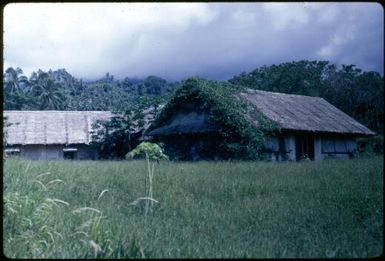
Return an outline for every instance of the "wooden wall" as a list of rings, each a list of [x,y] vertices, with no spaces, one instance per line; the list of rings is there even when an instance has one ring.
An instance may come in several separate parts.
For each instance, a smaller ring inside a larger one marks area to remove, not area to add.
[[[55,144],[53,145],[23,145],[17,146],[20,150],[20,156],[27,159],[36,160],[57,160],[64,159],[64,154],[63,149],[65,146],[61,144]],[[87,145],[83,144],[78,144],[74,145],[67,146],[73,148],[77,148],[77,150],[74,155],[75,155],[75,159],[97,159],[97,151],[93,148]],[[15,145],[11,147],[16,147]]]

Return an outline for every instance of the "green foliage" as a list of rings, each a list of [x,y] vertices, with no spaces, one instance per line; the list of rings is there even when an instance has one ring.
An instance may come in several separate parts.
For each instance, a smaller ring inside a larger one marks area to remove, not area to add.
[[[94,123],[93,128],[91,132],[91,145],[97,148],[98,152],[100,158],[108,159],[121,158],[135,145],[135,141],[136,125],[134,119],[132,110],[128,110],[123,113],[117,113],[108,121],[98,121]]]
[[[278,65],[264,66],[256,69],[249,73],[243,73],[238,76],[234,76],[229,82],[245,86],[251,88],[277,92],[318,96],[320,95],[319,89],[323,71],[328,62],[324,61],[307,61],[303,60],[297,62],[283,63]]]
[[[167,81],[161,78],[154,76],[150,76],[145,79],[144,78],[143,84],[145,88],[147,94],[156,95],[160,95],[162,92],[162,90],[167,88]]]
[[[79,95],[73,97],[71,101],[71,107],[75,110],[94,110],[117,111],[122,112],[132,107],[139,106],[143,103],[143,99],[155,99],[160,100],[162,104],[168,99],[175,84],[168,82],[164,79],[152,76],[141,80],[130,79],[126,77],[123,81],[115,80],[112,75],[106,74],[106,77],[99,80],[87,82],[88,83],[83,84],[83,88]]]
[[[243,87],[225,82],[205,80],[197,77],[192,77],[182,82],[181,86],[176,90],[172,98],[165,107],[160,115],[156,118],[149,131],[165,123],[171,118],[175,111],[186,110],[186,104],[192,104],[195,110],[201,111],[209,114],[212,121],[219,126],[218,132],[222,139],[222,141],[217,151],[218,154],[222,153],[223,158],[230,158],[257,159],[262,157],[262,148],[264,143],[265,135],[271,133],[275,126],[265,118],[250,104],[248,104],[237,97],[236,94],[241,91]],[[259,127],[257,128],[244,116],[248,113],[258,117],[259,121]]]
[[[100,158],[109,159],[121,159],[134,147],[138,145],[139,140],[148,124],[149,119],[153,119],[160,109],[160,106],[163,101],[160,97],[141,97],[137,102],[137,104],[127,107],[126,107],[124,111],[117,111],[113,113],[113,117],[106,121],[98,121],[93,125],[93,129],[91,133],[91,145],[95,146],[98,150]]]
[[[378,155],[383,155],[384,151],[384,137],[381,135],[375,135],[377,136],[366,137],[362,137],[357,139],[358,153],[361,155],[367,156]]]
[[[15,177],[5,179],[7,182],[3,196],[4,204],[4,216],[3,223],[4,227],[9,233],[6,240],[7,249],[4,253],[9,257],[13,258],[17,257],[40,258],[49,258],[59,254],[64,258],[69,255],[85,257],[88,255],[95,257],[101,256],[101,252],[108,254],[108,248],[111,244],[105,239],[109,232],[105,228],[102,212],[94,208],[86,207],[77,208],[65,200],[59,199],[53,195],[55,190],[59,189],[67,182],[60,179],[52,177],[50,172],[38,173],[32,170],[32,173],[29,173],[31,162],[23,166],[25,169],[6,170],[16,175],[17,181],[17,191],[15,191]],[[65,242],[72,242],[70,243],[65,246]],[[67,252],[70,248],[71,253]]]
[[[38,104],[38,110],[58,110],[66,108],[66,96],[65,91],[62,85],[58,82],[48,73],[39,70],[38,73],[33,73],[30,80],[30,86],[31,84],[30,92],[33,98],[35,98],[35,103]]]
[[[168,160],[168,156],[165,154],[160,146],[154,143],[148,142],[141,142],[136,148],[131,151],[126,155],[126,159],[131,159],[137,156],[142,156],[144,153],[146,161],[147,175],[145,179],[145,197],[140,197],[130,204],[133,205],[137,205],[140,201],[145,200],[144,214],[147,218],[148,213],[152,213],[154,203],[160,203],[153,198],[153,181],[154,177],[155,165],[153,161],[158,161],[163,159]],[[148,181],[148,190],[147,187],[147,179]]]
[[[131,79],[126,77],[122,81],[114,79],[114,77],[108,73],[101,79],[93,81],[84,82],[80,79],[76,79],[64,69],[60,69],[55,71],[50,70],[47,72],[40,70],[33,72],[29,79],[23,75],[21,68],[14,69],[10,66],[3,75],[3,90],[4,98],[3,105],[5,110],[42,110],[46,109],[65,110],[94,110],[117,111],[122,112],[131,107],[136,106],[141,99],[146,97],[159,99],[164,103],[170,96],[177,83],[171,83],[159,77],[151,76],[144,79]],[[140,86],[142,93],[137,91]]]
[[[9,67],[5,72],[3,76],[3,107],[8,109],[17,110],[22,108],[23,104],[27,103],[28,99],[26,93],[26,88],[28,84],[28,77],[24,76],[21,68],[17,68]]]
[[[126,159],[132,159],[136,157],[141,157],[145,156],[145,158],[153,161],[154,160],[158,161],[164,159],[168,160],[168,156],[164,153],[162,149],[158,144],[149,142],[142,142],[135,148],[126,155]]]
[[[22,86],[29,82],[27,77],[23,75],[23,73],[22,69],[18,67],[19,68],[14,69],[13,67],[9,67],[5,72],[4,77],[3,75],[4,85],[4,89],[6,92],[11,94],[11,95],[15,93],[20,94],[20,92],[22,92],[24,88]]]
[[[131,95],[121,88],[117,87],[116,83],[106,82],[101,83],[97,82],[95,83],[89,83],[84,85],[83,89],[79,95],[72,98],[70,105],[74,110],[93,110],[116,111],[123,111],[130,107],[134,103]]]

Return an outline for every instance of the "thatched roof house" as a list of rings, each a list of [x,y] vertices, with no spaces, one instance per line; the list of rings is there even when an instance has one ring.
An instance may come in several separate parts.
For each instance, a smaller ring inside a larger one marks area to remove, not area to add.
[[[7,135],[6,140],[7,146],[5,152],[8,154],[15,154],[32,159],[59,159],[63,158],[78,159],[96,159],[99,155],[95,147],[90,146],[92,139],[92,132],[96,131],[94,124],[98,121],[107,121],[115,117],[126,117],[125,115],[115,114],[108,111],[4,111],[3,115],[6,119],[5,131]],[[131,131],[133,132],[132,139],[137,143],[144,129],[148,127],[152,121],[156,112],[153,107],[143,109],[141,115],[132,120],[133,125]],[[142,121],[143,127],[139,125],[139,119]],[[134,112],[130,117],[135,117]]]
[[[96,122],[96,120],[107,120],[113,115],[109,112],[103,111],[4,111],[3,116],[7,118],[7,122],[11,124],[7,129],[7,143],[11,145],[19,144],[24,145],[40,144],[44,145],[57,144],[88,144],[91,142],[90,133],[92,129],[92,124]]]
[[[238,94],[239,96],[252,104],[265,116],[269,119],[277,123],[282,130],[303,131],[317,133],[350,134],[373,135],[372,131],[349,116],[322,98],[299,95],[271,92],[248,89]],[[251,116],[250,119],[257,125],[258,123]]]
[[[64,157],[75,158],[96,158],[96,152],[90,148],[92,125],[98,120],[107,120],[112,116],[111,112],[101,111],[4,111],[2,116],[6,118],[6,123],[11,125],[5,126],[7,147],[6,152],[15,153],[28,158],[35,159],[59,159]]]
[[[359,135],[371,135],[376,134],[322,98],[271,92],[240,88],[231,95],[247,104],[247,109],[243,112],[243,116],[239,116],[239,121],[243,117],[254,126],[257,131],[261,124],[261,116],[269,121],[274,123],[276,128],[275,135],[268,138],[265,143],[265,151],[271,154],[272,160],[298,160],[305,157],[315,160],[319,160],[329,156],[333,156],[345,158],[350,157],[356,148],[355,138]],[[197,90],[190,86],[176,94],[176,98],[172,99],[160,116],[162,121],[156,120],[150,127],[146,135],[151,139],[165,143],[169,150],[174,150],[175,155],[181,154],[181,158],[188,159],[214,157],[216,146],[221,143],[218,139],[217,134],[221,129],[220,123],[213,119],[209,103],[213,100],[204,96],[213,95],[205,89],[211,82],[199,80]],[[187,88],[194,89],[191,93]],[[201,109],[203,104],[206,109]]]

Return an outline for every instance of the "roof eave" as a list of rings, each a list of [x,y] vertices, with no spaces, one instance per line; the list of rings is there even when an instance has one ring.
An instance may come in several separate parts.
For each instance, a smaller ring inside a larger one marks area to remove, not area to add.
[[[372,136],[376,135],[376,133],[372,131],[364,132],[343,132],[335,131],[315,130],[297,129],[283,128],[278,129],[281,131],[294,132],[301,132],[314,133],[323,134],[342,135],[353,135]]]

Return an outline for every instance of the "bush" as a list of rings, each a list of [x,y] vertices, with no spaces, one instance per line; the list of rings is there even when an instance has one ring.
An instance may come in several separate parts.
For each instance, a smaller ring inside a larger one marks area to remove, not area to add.
[[[358,138],[357,141],[358,151],[360,155],[371,155],[376,154],[374,155],[379,155],[383,154],[384,150],[383,148],[384,140],[383,136],[382,135],[379,135],[375,136]]]

